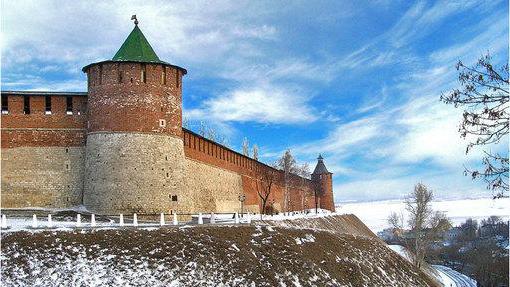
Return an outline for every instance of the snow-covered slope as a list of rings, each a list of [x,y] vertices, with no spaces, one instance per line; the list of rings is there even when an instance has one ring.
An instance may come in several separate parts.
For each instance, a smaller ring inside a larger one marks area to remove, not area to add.
[[[365,236],[373,238],[378,238],[359,218],[352,214],[329,214],[324,216],[314,217],[276,220],[265,220],[264,222],[273,226],[277,226],[289,228],[297,228],[306,229],[323,230],[341,234],[347,234],[359,236]]]
[[[13,232],[2,235],[2,265],[1,274],[3,286],[204,286],[429,286],[434,284],[430,279],[378,240],[367,236],[356,236],[323,231],[265,226],[216,226],[192,227],[188,226],[177,228],[158,228],[146,229],[124,228],[111,230],[59,231],[31,233],[27,232]]]

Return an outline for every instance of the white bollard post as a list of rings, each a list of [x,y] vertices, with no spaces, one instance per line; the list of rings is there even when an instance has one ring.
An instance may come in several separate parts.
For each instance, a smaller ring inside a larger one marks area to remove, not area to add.
[[[96,226],[95,215],[96,214],[92,214],[91,217],[91,227],[95,227]]]
[[[7,219],[5,214],[3,214],[2,217],[2,221],[1,228],[3,229],[7,229]]]
[[[48,228],[52,228],[53,227],[52,216],[51,214],[48,214],[48,219],[47,226]]]
[[[210,222],[211,224],[215,224],[215,214],[213,213],[211,213],[210,218]]]
[[[38,227],[37,218],[37,217],[34,213],[33,215],[32,224],[32,228],[36,228]]]
[[[133,215],[133,226],[138,226],[137,215],[135,212]]]
[[[235,224],[239,224],[240,223],[239,220],[239,216],[237,212],[235,214]]]
[[[165,224],[165,218],[164,213],[161,213],[160,216],[160,226],[164,226]]]
[[[77,214],[76,225],[76,227],[81,227],[81,215],[79,214]]]
[[[203,224],[203,222],[202,213],[199,213],[198,216],[198,224],[201,224],[199,225]]]
[[[175,213],[173,213],[173,225],[178,225],[178,223],[177,214]]]
[[[120,214],[119,222],[119,226],[124,226],[124,221],[123,214]]]

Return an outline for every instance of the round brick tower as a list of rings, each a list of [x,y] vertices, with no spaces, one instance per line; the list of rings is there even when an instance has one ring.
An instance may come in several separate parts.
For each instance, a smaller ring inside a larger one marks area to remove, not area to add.
[[[186,74],[186,69],[161,61],[148,42],[139,28],[135,18],[135,27],[116,54],[112,59],[87,65],[83,69],[88,78],[88,117],[86,155],[86,173],[84,185],[83,204],[94,212],[105,214],[137,212],[148,213],[167,212],[175,207],[171,197],[177,198],[182,189],[184,170],[184,155],[182,137],[182,76]]]
[[[319,154],[318,161],[316,166],[311,176],[311,178],[314,183],[316,190],[318,194],[318,207],[329,210],[333,212],[335,211],[334,198],[333,199],[332,173],[328,171],[323,161],[323,157]]]

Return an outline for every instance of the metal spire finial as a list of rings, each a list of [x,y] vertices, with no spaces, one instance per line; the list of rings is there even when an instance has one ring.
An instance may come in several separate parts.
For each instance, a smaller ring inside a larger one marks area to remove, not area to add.
[[[138,25],[139,22],[138,21],[136,15],[132,15],[131,20],[134,20],[134,24],[137,25]]]

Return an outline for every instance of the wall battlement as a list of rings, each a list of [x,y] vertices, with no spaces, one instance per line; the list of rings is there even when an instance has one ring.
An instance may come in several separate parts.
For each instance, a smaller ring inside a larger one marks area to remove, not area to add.
[[[3,91],[1,120],[2,174],[2,206],[7,208],[34,207],[66,207],[83,204],[93,212],[101,214],[125,213],[194,212],[241,212],[240,195],[245,195],[244,211],[259,212],[261,203],[257,193],[261,188],[264,174],[271,172],[274,176],[272,191],[267,204],[275,211],[291,211],[314,208],[314,192],[320,190],[319,207],[334,210],[332,178],[320,158],[321,169],[311,180],[292,175],[286,187],[284,173],[188,130],[182,128],[182,77],[188,72],[184,69],[160,60],[137,25],[111,60],[93,63],[81,69],[87,74],[88,93]]]

